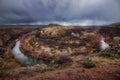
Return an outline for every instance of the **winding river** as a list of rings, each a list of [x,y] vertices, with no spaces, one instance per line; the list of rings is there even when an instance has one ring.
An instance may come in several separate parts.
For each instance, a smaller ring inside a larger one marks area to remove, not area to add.
[[[48,60],[47,62],[43,60],[30,57],[29,57],[25,55],[24,54],[20,49],[19,47],[20,45],[20,41],[17,41],[15,45],[12,50],[12,53],[17,61],[18,61],[22,64],[29,66],[32,66],[36,64],[48,64]]]
[[[31,66],[37,64],[49,64],[48,60],[47,62],[44,60],[34,58],[30,57],[29,58],[26,54],[25,56],[24,53],[20,50],[19,46],[20,48],[20,41],[17,41],[15,45],[12,50],[12,53],[17,61],[18,61],[22,64],[29,66]],[[101,46],[100,47],[101,51],[106,50],[104,49],[111,47],[104,41],[104,37],[101,41]]]

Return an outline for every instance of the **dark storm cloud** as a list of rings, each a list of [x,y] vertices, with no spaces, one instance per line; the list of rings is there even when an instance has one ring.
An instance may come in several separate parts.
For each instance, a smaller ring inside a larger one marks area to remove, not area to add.
[[[98,25],[107,23],[112,22],[120,22],[120,1],[118,0],[0,0],[0,24],[45,24],[54,23],[58,23],[66,25],[81,25],[79,24],[86,25],[91,25],[95,24]]]

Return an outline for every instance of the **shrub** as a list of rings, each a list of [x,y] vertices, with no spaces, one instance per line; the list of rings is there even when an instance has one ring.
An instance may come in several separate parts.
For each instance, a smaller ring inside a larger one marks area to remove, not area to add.
[[[40,70],[41,73],[49,71],[52,71],[56,68],[49,66],[42,68]]]
[[[85,68],[91,68],[96,66],[94,62],[88,58],[86,58],[82,60],[82,63]]]
[[[115,53],[115,52],[110,51],[112,52],[102,52],[104,51],[100,52],[96,55],[107,58],[120,58],[120,55]]]
[[[72,62],[72,59],[67,55],[61,55],[56,59],[55,63],[58,64],[63,64]]]

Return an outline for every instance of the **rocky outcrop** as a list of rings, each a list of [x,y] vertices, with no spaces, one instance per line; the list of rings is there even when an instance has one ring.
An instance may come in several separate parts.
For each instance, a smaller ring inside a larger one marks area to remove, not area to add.
[[[62,54],[72,55],[81,54],[89,54],[93,53],[98,50],[106,50],[104,49],[109,48],[109,46],[103,39],[102,35],[95,32],[96,30],[97,29],[86,28],[76,27],[72,27],[56,26],[51,26],[53,27],[47,26],[49,27],[43,27],[42,29],[38,30],[32,34],[32,33],[27,34],[22,37],[21,38],[22,43],[20,49],[27,55],[37,58],[54,59],[58,56]]]

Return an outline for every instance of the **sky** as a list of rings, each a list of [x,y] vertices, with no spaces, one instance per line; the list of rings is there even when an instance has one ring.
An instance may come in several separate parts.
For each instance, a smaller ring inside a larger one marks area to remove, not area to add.
[[[12,24],[17,24],[15,25],[22,24],[37,25],[55,23],[53,24],[71,25],[101,25],[108,24],[116,22],[120,22],[120,0],[0,0],[0,23],[1,25]]]

